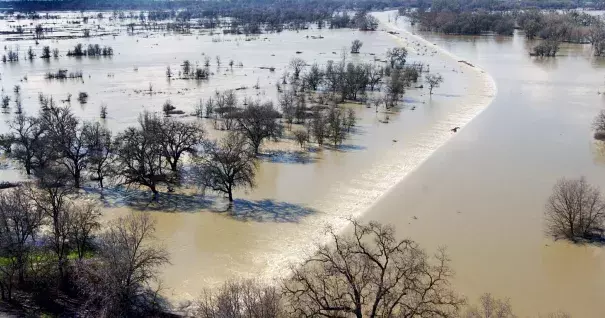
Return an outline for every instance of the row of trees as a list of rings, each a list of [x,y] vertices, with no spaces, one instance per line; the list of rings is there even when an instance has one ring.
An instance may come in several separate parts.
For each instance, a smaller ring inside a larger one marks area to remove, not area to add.
[[[97,44],[89,44],[86,49],[81,43],[77,43],[72,50],[68,50],[67,56],[86,56],[90,57],[107,56],[113,56],[113,49],[108,46],[102,47]]]
[[[45,175],[35,184],[22,185],[19,189],[0,190],[0,293],[3,300],[28,303],[35,310],[45,310],[47,306],[57,314],[94,312],[95,316],[114,317],[121,316],[144,315],[158,309],[158,295],[150,284],[155,280],[158,268],[168,262],[168,256],[164,249],[152,244],[154,223],[147,214],[129,215],[111,223],[101,233],[100,212],[94,204],[79,200],[70,189],[61,185],[64,175],[47,170]],[[53,305],[59,298],[67,296],[76,305],[74,309]]]
[[[241,108],[233,91],[227,91],[206,102],[206,116],[214,120],[216,126],[231,131],[227,138],[217,143],[206,140],[203,128],[196,122],[185,122],[169,117],[161,117],[148,113],[141,115],[137,126],[131,127],[113,137],[111,132],[98,122],[83,122],[76,118],[68,106],[57,106],[52,98],[40,95],[41,110],[37,116],[18,115],[9,123],[10,133],[0,136],[3,147],[10,157],[19,162],[27,174],[37,177],[43,176],[48,169],[61,170],[71,179],[62,185],[80,189],[83,178],[96,181],[102,189],[107,182],[147,187],[157,198],[161,185],[170,189],[180,182],[179,168],[185,155],[191,155],[204,187],[224,193],[233,201],[233,190],[239,186],[252,187],[257,157],[264,141],[281,138],[283,133],[282,116],[270,102],[263,103],[251,101]],[[355,115],[353,111],[346,113],[336,106],[328,108],[317,108],[312,113],[312,117],[302,117],[308,130],[307,136],[314,136],[320,146],[327,138],[336,146],[341,144],[355,123]],[[293,105],[283,105],[288,119],[292,111]],[[233,153],[235,160],[224,153]],[[307,137],[301,145],[311,140]],[[217,169],[223,174],[217,176]]]
[[[478,35],[483,33],[490,32],[501,35],[512,35],[515,27],[515,19],[511,14],[496,12],[488,12],[484,11],[468,12],[467,11],[458,13],[449,11],[436,11],[431,9],[431,11],[424,11],[416,10],[408,13],[413,24],[417,23],[425,30],[450,34]]]
[[[413,23],[419,23],[422,28],[427,30],[446,33],[475,35],[488,32],[504,35],[512,35],[516,25],[522,29],[528,39],[540,38],[544,41],[533,48],[532,55],[539,56],[555,56],[561,42],[580,43],[591,43],[594,49],[595,56],[605,54],[605,24],[600,17],[575,11],[563,12],[546,12],[533,9],[527,10],[502,12],[465,10],[458,7],[453,8],[449,5],[445,6],[440,3],[434,3],[430,11],[420,10],[408,11],[402,10],[401,13],[408,15]]]

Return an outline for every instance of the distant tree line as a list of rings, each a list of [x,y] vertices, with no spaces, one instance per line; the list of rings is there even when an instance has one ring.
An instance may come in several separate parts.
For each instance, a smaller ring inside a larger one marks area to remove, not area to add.
[[[605,51],[605,24],[601,18],[586,13],[574,11],[565,12],[545,11],[534,9],[517,10],[504,12],[479,10],[473,8],[454,6],[455,2],[434,2],[430,10],[421,9],[409,11],[401,8],[400,13],[408,16],[413,24],[419,24],[421,29],[450,34],[478,35],[484,33],[491,33],[503,35],[512,35],[516,27],[520,28],[528,39],[538,38],[543,40],[533,48],[531,54],[535,56],[556,56],[561,42],[578,43],[589,43],[593,45],[595,55],[602,55]]]
[[[413,23],[418,23],[422,29],[426,30],[451,34],[479,35],[483,33],[489,32],[502,35],[512,35],[515,27],[515,18],[510,14],[506,13],[482,11],[476,11],[472,12],[468,11],[459,12],[443,11],[437,11],[433,10],[427,11],[419,11],[421,10],[410,13]]]

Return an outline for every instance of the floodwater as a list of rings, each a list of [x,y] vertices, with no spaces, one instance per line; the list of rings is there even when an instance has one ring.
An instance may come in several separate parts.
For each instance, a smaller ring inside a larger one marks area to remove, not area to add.
[[[544,205],[556,180],[562,177],[586,176],[588,181],[605,189],[604,144],[592,140],[591,124],[594,117],[603,106],[605,59],[591,57],[590,46],[563,45],[559,57],[542,59],[529,57],[527,53],[531,47],[521,32],[512,37],[473,37],[447,36],[418,32],[418,35],[458,56],[482,67],[495,79],[498,93],[491,105],[414,172],[401,182],[364,214],[364,218],[395,225],[399,235],[412,238],[429,250],[446,244],[456,272],[454,287],[473,300],[486,291],[500,298],[509,298],[517,315],[533,317],[562,309],[575,317],[605,317],[605,250],[599,246],[577,246],[562,242],[554,242],[543,233],[543,217]],[[400,20],[398,26],[414,32],[408,24]]]
[[[288,274],[288,267],[297,262],[323,240],[323,230],[327,224],[343,229],[349,216],[358,216],[452,136],[451,128],[464,125],[487,106],[495,94],[495,86],[487,74],[420,45],[411,50],[409,61],[429,63],[432,70],[443,74],[445,82],[430,98],[426,89],[409,89],[403,106],[388,114],[358,104],[346,105],[356,110],[359,121],[350,138],[338,149],[314,149],[308,154],[298,154],[292,140],[267,145],[268,155],[262,157],[257,179],[258,186],[252,191],[237,193],[234,209],[224,213],[224,202],[211,195],[202,196],[194,190],[163,196],[159,206],[146,206],[150,195],[134,190],[113,189],[106,192],[103,202],[105,219],[117,217],[131,210],[153,213],[158,222],[157,238],[170,251],[172,264],[163,269],[162,278],[166,296],[176,302],[196,298],[204,287],[212,287],[229,279],[244,277],[271,280]],[[84,90],[91,96],[85,106],[71,100],[71,107],[79,117],[96,121],[101,103],[108,105],[109,118],[104,123],[114,131],[135,123],[139,113],[144,110],[159,111],[167,98],[187,113],[193,112],[196,103],[220,90],[249,87],[238,92],[242,98],[276,99],[276,84],[293,56],[322,63],[330,59],[339,59],[342,47],[348,47],[353,39],[360,39],[364,44],[361,54],[348,59],[371,61],[376,56],[383,60],[386,50],[401,43],[385,32],[366,33],[348,30],[307,30],[264,35],[259,39],[248,41],[242,36],[190,35],[167,36],[152,33],[149,37],[122,35],[97,38],[54,41],[42,40],[39,45],[57,46],[63,54],[77,42],[111,45],[116,53],[112,58],[79,59],[62,56],[56,61],[35,60],[2,65],[2,84],[9,95],[15,83],[21,85],[24,110],[31,115],[39,110],[37,96],[40,91],[58,100]],[[168,64],[174,71],[185,58],[202,64],[203,53],[212,57],[220,54],[223,66],[207,81],[166,80],[164,73]],[[84,72],[84,81],[46,81],[43,73],[60,69]],[[22,49],[34,45],[32,40],[7,43]],[[7,169],[2,171],[3,179],[14,177],[15,172]],[[233,71],[225,65],[230,58],[236,62]],[[154,94],[136,93],[148,89],[151,82]],[[275,74],[259,68],[276,66]],[[258,81],[260,89],[251,89]],[[14,115],[3,114],[8,121]],[[20,81],[26,73],[29,80]]]
[[[322,63],[330,59],[339,60],[342,49],[358,38],[364,43],[360,55],[347,57],[351,60],[383,59],[386,49],[403,44],[411,51],[408,60],[428,63],[432,72],[442,73],[446,82],[430,97],[426,89],[408,89],[402,108],[389,114],[359,105],[346,105],[356,110],[359,121],[349,140],[339,149],[315,149],[307,154],[298,154],[292,139],[268,144],[259,169],[256,189],[238,193],[233,211],[222,212],[223,200],[191,190],[163,196],[161,206],[145,206],[148,194],[118,189],[107,191],[103,203],[106,220],[135,210],[153,214],[158,222],[157,237],[171,254],[171,265],[164,267],[161,276],[166,295],[176,302],[197,297],[202,289],[238,277],[270,279],[287,275],[288,269],[323,240],[323,228],[327,225],[345,229],[349,215],[393,224],[401,236],[413,238],[430,250],[447,244],[457,274],[454,287],[472,300],[486,291],[510,299],[519,315],[535,315],[561,309],[581,318],[605,316],[605,309],[597,302],[605,296],[604,256],[600,247],[578,247],[549,240],[542,234],[542,207],[557,177],[586,175],[591,182],[605,186],[605,148],[591,141],[590,124],[602,104],[604,64],[590,57],[589,47],[563,46],[562,56],[552,59],[532,59],[522,34],[511,38],[487,37],[450,37],[422,34],[429,42],[408,34],[391,35],[383,31],[368,33],[346,30],[306,30],[263,35],[247,42],[244,36],[196,34],[178,35],[159,33],[94,37],[89,39],[41,40],[37,47],[32,40],[2,41],[6,46],[19,46],[22,55],[30,45],[39,51],[44,44],[61,49],[60,59],[25,61],[0,65],[1,85],[9,95],[15,83],[21,85],[24,110],[31,115],[39,110],[38,92],[50,94],[58,101],[73,93],[71,107],[79,117],[97,121],[101,103],[108,105],[109,118],[103,122],[115,132],[134,123],[142,110],[159,111],[168,98],[181,110],[192,113],[198,101],[213,95],[214,91],[247,87],[237,93],[242,97],[276,100],[276,84],[293,56]],[[185,58],[202,64],[205,56],[211,56],[214,75],[207,81],[167,80],[164,73],[168,64],[175,72]],[[65,52],[79,42],[113,46],[115,54],[112,58],[67,58]],[[84,73],[84,80],[46,81],[43,74],[61,68]],[[90,95],[88,104],[80,105],[74,98],[82,90]],[[18,178],[13,169],[0,170],[0,179]],[[389,26],[388,13],[377,13],[388,29],[408,26]],[[221,55],[222,66],[217,70],[215,55]],[[456,135],[450,132],[451,127],[463,127]],[[151,82],[153,94],[143,93]],[[0,114],[4,122],[14,114]],[[274,73],[259,67],[277,67]],[[112,24],[106,28],[112,32],[119,28]],[[12,22],[0,21],[2,29]],[[233,58],[233,70],[226,65]],[[0,123],[0,133],[8,126]],[[258,82],[261,89],[251,88]]]

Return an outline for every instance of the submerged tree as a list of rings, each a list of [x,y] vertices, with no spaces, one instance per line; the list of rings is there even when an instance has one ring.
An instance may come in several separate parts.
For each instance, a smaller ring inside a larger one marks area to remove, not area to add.
[[[200,175],[201,185],[206,188],[228,195],[229,201],[233,202],[233,190],[236,188],[251,188],[255,186],[254,180],[257,166],[255,160],[254,152],[250,150],[247,140],[239,134],[235,133],[230,133],[218,144],[211,144],[207,152],[203,155],[197,158],[197,168]]]
[[[294,79],[297,80],[299,79],[301,73],[305,67],[306,63],[303,59],[299,58],[293,58],[290,62],[290,66],[292,70]]]
[[[258,154],[261,145],[264,140],[271,138],[276,139],[281,137],[283,127],[277,120],[281,115],[275,110],[272,103],[268,102],[263,104],[251,103],[242,111],[237,114],[238,130],[246,137],[249,142],[254,154]]]
[[[390,66],[392,68],[403,68],[406,62],[407,55],[408,53],[406,49],[402,47],[397,47],[388,50],[386,55]]]
[[[27,174],[31,175],[34,169],[45,167],[51,156],[50,154],[52,150],[49,146],[49,141],[46,128],[37,117],[30,117],[20,114],[9,124],[11,132],[14,137],[14,149],[10,155],[17,160],[24,167]]]
[[[159,124],[161,133],[160,142],[163,149],[164,156],[173,172],[177,171],[180,160],[185,153],[195,154],[196,148],[204,143],[204,131],[202,127],[195,122],[188,123],[179,121],[171,118],[166,118]]]
[[[86,166],[89,154],[89,150],[87,147],[85,138],[86,134],[85,130],[88,125],[83,125],[75,116],[69,107],[49,107],[41,116],[42,123],[48,131],[49,139],[54,150],[58,152],[57,163],[63,166],[71,175],[73,179],[73,184],[75,188],[80,188],[81,175]]]
[[[553,189],[553,194],[550,196],[546,205],[545,215],[546,221],[546,232],[557,238],[563,238],[575,241],[579,239],[593,239],[601,236],[605,219],[605,203],[599,188],[588,184],[583,177],[579,179],[562,179],[557,182]]]
[[[132,184],[147,187],[152,191],[156,200],[159,192],[157,188],[162,183],[169,183],[168,176],[164,173],[165,166],[164,151],[158,137],[161,136],[161,129],[158,124],[160,120],[145,112],[139,119],[139,127],[131,127],[116,136],[115,140],[117,169],[117,174],[123,178],[123,183],[130,185]]]
[[[351,53],[354,54],[358,54],[360,52],[360,48],[361,48],[363,44],[360,40],[357,39],[353,41],[351,45]]]
[[[114,162],[114,152],[115,148],[111,132],[100,124],[98,122],[93,124],[86,124],[84,131],[85,133],[85,141],[88,152],[88,157],[87,168],[94,176],[94,180],[98,181],[101,189],[104,189],[104,180],[113,174]]]
[[[439,74],[430,74],[426,76],[426,80],[429,87],[430,96],[431,95],[434,88],[438,88],[443,81],[443,77]]]

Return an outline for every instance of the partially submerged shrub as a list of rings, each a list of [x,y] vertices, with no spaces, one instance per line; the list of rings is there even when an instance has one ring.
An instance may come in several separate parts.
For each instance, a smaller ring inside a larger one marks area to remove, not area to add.
[[[78,101],[82,104],[88,103],[87,102],[88,98],[88,94],[85,92],[80,92],[78,96]]]

